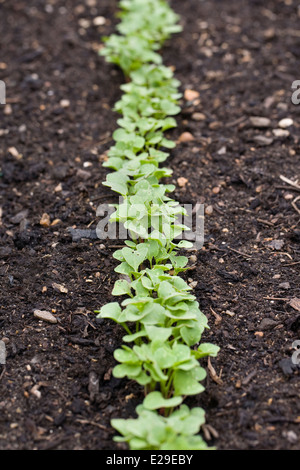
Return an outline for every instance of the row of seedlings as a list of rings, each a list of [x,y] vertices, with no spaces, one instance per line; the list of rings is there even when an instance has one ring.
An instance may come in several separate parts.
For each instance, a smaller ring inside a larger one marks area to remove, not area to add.
[[[122,224],[129,234],[124,247],[114,252],[113,257],[120,262],[115,270],[121,277],[115,282],[112,294],[121,298],[119,302],[108,303],[96,312],[99,317],[113,320],[124,327],[123,345],[113,353],[118,364],[113,369],[114,377],[134,380],[145,389],[145,399],[136,408],[137,417],[130,419],[112,419],[112,425],[119,433],[113,438],[119,442],[126,442],[131,450],[180,450],[185,449],[204,450],[209,448],[198,432],[205,421],[205,411],[199,407],[190,408],[183,402],[186,397],[200,393],[205,389],[201,383],[206,376],[206,371],[200,364],[199,360],[207,356],[216,356],[219,348],[213,344],[201,342],[202,333],[208,327],[207,318],[200,310],[196,298],[191,292],[191,288],[179,274],[187,269],[188,258],[180,254],[180,250],[191,248],[193,243],[183,239],[182,234],[189,228],[180,222],[185,211],[169,194],[175,190],[174,185],[159,182],[163,178],[170,177],[173,171],[160,165],[169,157],[168,150],[175,147],[175,143],[165,137],[165,132],[177,126],[174,117],[179,113],[180,85],[171,68],[164,66],[159,52],[166,39],[182,29],[178,24],[178,18],[166,0],[120,0],[118,33],[105,38],[105,46],[100,52],[108,62],[116,64],[123,70],[127,82],[121,86],[123,94],[114,109],[122,115],[117,122],[119,127],[113,134],[114,144],[111,148],[104,166],[111,169],[104,184],[119,195],[120,200],[110,218],[111,222]]]

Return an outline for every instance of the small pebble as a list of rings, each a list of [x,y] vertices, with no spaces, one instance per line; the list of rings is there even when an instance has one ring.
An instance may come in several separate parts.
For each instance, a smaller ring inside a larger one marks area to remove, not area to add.
[[[266,128],[270,126],[271,122],[272,121],[268,118],[255,116],[251,116],[253,117],[250,117],[250,122],[252,125],[253,126],[259,128]]]
[[[188,89],[184,91],[184,97],[186,101],[193,101],[199,97],[199,92],[198,92],[194,90]]]
[[[220,187],[214,187],[212,190],[213,194],[218,194],[220,191]]]
[[[288,431],[283,431],[283,437],[284,437],[292,444],[294,444],[298,442],[298,437],[296,433],[294,431],[290,430]]]
[[[285,129],[293,125],[294,123],[292,119],[290,118],[285,118],[281,120],[280,120],[278,124],[280,128]]]
[[[178,140],[179,144],[180,143],[190,142],[195,140],[194,136],[189,132],[185,132],[183,133],[182,133]]]
[[[188,179],[184,177],[179,177],[177,180],[178,185],[181,187],[185,187],[188,182]]]
[[[194,121],[204,121],[206,118],[205,114],[198,112],[196,112],[191,115],[193,116],[191,116]]]
[[[253,139],[258,145],[263,146],[267,146],[272,144],[273,142],[273,138],[264,136],[262,135],[257,135],[259,136],[254,136]]]
[[[51,223],[49,215],[46,213],[44,213],[41,218],[39,223],[40,223],[41,226],[46,227],[50,227]]]
[[[85,181],[87,181],[92,175],[89,171],[81,170],[83,169],[78,169],[76,175],[76,176]]]
[[[68,293],[68,289],[62,285],[54,282],[52,284],[52,288],[58,292],[63,293]]]
[[[264,335],[264,333],[260,331],[258,331],[254,333],[255,335],[255,336],[259,337],[263,337]]]
[[[286,289],[290,289],[290,283],[288,282],[284,282],[279,284],[279,288]]]
[[[57,322],[57,320],[53,314],[49,312],[44,310],[45,311],[40,310],[36,309],[38,310],[34,310],[34,316],[40,320],[41,320],[54,324],[58,323]]]
[[[205,210],[205,214],[207,215],[211,215],[213,212],[213,207],[214,206],[210,205],[206,207]]]
[[[70,101],[66,99],[62,99],[60,102],[60,106],[63,108],[66,108],[70,106]]]
[[[102,16],[99,16],[95,18],[94,17],[93,22],[94,26],[101,26],[105,24],[106,22],[106,18]]]
[[[273,131],[272,131],[275,137],[287,137],[291,134],[290,133],[287,129],[283,129],[277,128],[279,129],[273,129]]]

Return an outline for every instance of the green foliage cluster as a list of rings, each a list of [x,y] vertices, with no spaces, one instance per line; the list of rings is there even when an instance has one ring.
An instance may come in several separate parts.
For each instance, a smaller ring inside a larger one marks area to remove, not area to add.
[[[105,39],[105,48],[100,51],[110,63],[117,64],[123,71],[128,81],[122,87],[123,95],[114,108],[122,116],[118,120],[119,127],[113,134],[114,144],[109,151],[108,158],[104,165],[114,171],[108,174],[104,184],[123,197],[122,203],[116,205],[110,221],[122,223],[131,235],[125,246],[114,253],[114,258],[120,262],[115,271],[123,277],[115,282],[112,294],[121,297],[120,301],[106,304],[97,312],[99,317],[113,320],[125,328],[124,345],[113,353],[117,363],[113,371],[114,376],[120,378],[126,377],[135,381],[146,389],[144,403],[137,408],[137,419],[113,419],[112,424],[119,434],[114,440],[127,442],[131,449],[187,449],[208,449],[207,445],[197,433],[204,422],[204,411],[200,408],[189,409],[183,402],[186,396],[198,394],[204,390],[202,383],[207,371],[200,365],[200,359],[207,356],[216,356],[219,348],[213,344],[201,343],[202,334],[208,327],[206,316],[200,311],[198,303],[189,286],[178,274],[187,269],[188,258],[180,254],[180,250],[192,247],[190,242],[178,239],[188,228],[177,221],[184,213],[184,209],[168,195],[175,189],[173,185],[163,184],[160,180],[171,175],[171,170],[160,165],[169,157],[168,150],[175,146],[174,142],[165,137],[165,132],[177,126],[174,116],[180,112],[178,104],[181,95],[179,91],[180,82],[175,79],[171,69],[163,65],[159,50],[164,42],[173,33],[179,32],[178,17],[165,0],[121,0],[119,32]]]

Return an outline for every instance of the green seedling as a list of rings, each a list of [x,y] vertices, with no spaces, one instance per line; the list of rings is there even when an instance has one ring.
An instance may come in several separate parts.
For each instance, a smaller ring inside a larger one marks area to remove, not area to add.
[[[198,434],[201,427],[205,422],[205,414],[202,408],[194,408],[190,410],[186,405],[183,405],[177,410],[167,417],[161,416],[156,410],[156,405],[161,405],[165,408],[169,406],[174,407],[172,399],[169,401],[164,400],[159,394],[154,396],[156,392],[152,392],[145,399],[143,404],[137,407],[137,418],[128,420],[116,419],[112,420],[112,426],[121,434],[113,439],[118,442],[126,442],[131,450],[208,450],[210,449],[202,438]]]
[[[171,170],[161,165],[168,157],[175,144],[169,134],[176,126],[175,117],[180,111],[179,101],[181,97],[180,84],[169,67],[163,66],[160,50],[164,42],[174,33],[181,31],[177,16],[166,0],[121,0],[117,33],[104,39],[105,45],[101,52],[108,62],[115,64],[121,68],[127,80],[121,87],[123,94],[113,109],[120,115],[117,121],[118,127],[113,134],[114,143],[110,149],[104,166],[112,170],[103,184],[122,197],[122,202],[116,205],[109,221],[121,224],[127,229],[130,236],[124,247],[114,252],[114,259],[119,262],[114,271],[120,275],[111,292],[119,301],[108,303],[96,312],[99,317],[116,322],[124,328],[123,344],[113,353],[117,363],[113,370],[114,377],[132,379],[144,388],[145,396],[143,404],[137,407],[137,418],[125,420],[113,419],[111,425],[120,433],[114,440],[128,443],[129,449],[194,450],[205,450],[209,448],[198,433],[204,422],[204,411],[200,408],[189,409],[183,402],[186,396],[197,395],[204,390],[202,382],[206,376],[206,371],[201,362],[208,356],[215,357],[220,349],[213,344],[201,342],[203,333],[209,328],[206,316],[201,311],[191,288],[179,275],[188,269],[188,259],[181,251],[191,248],[192,244],[185,240],[179,240],[189,228],[181,222],[186,213],[184,208],[169,196],[176,188],[166,181],[172,174]]]

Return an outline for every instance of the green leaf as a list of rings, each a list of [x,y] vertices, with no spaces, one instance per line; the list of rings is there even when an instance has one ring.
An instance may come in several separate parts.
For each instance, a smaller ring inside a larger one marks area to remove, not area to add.
[[[213,344],[209,343],[202,343],[198,348],[196,352],[196,357],[199,359],[207,356],[216,357],[220,349],[219,347]]]
[[[196,395],[204,391],[204,387],[194,377],[193,371],[176,370],[174,373],[174,385],[175,395]]]
[[[152,325],[147,325],[146,324],[145,329],[150,340],[154,342],[159,342],[163,343],[167,341],[167,339],[171,336],[172,332],[172,328],[167,328],[159,327]]]
[[[118,296],[121,295],[131,295],[131,287],[129,283],[125,280],[117,280],[114,285],[113,292],[112,290],[112,295]]]
[[[112,302],[105,305],[101,308],[99,315],[96,316],[99,318],[108,318],[114,320],[115,320],[117,323],[119,319],[122,312],[120,305],[116,302]]]
[[[156,391],[149,393],[146,397],[143,402],[143,406],[147,409],[150,410],[154,410],[164,408],[170,408],[175,407],[181,404],[184,398],[180,397],[175,397],[167,399],[162,396],[161,392],[157,391]]]
[[[116,378],[123,378],[127,376],[129,378],[133,378],[137,377],[140,373],[141,371],[141,367],[140,365],[128,364],[120,364],[116,366],[115,366],[113,370],[113,376]]]

